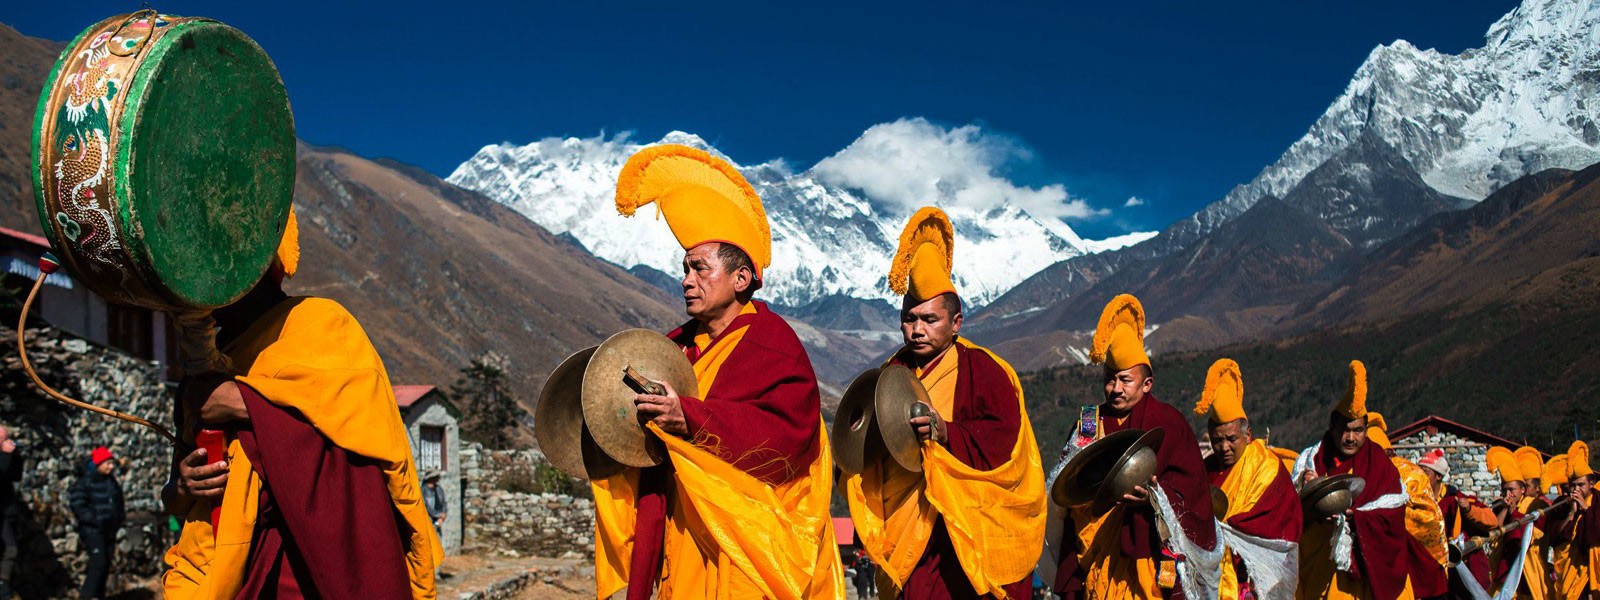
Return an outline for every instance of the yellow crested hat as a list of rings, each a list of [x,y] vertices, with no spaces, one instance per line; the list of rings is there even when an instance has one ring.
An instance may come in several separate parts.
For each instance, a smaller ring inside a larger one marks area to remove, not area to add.
[[[1129,294],[1121,294],[1112,299],[1105,307],[1099,320],[1090,355],[1091,363],[1104,364],[1114,371],[1123,371],[1139,365],[1151,366],[1143,341],[1145,322],[1145,312],[1138,299]]]
[[[1567,473],[1569,479],[1593,474],[1594,472],[1590,466],[1589,459],[1589,449],[1584,441],[1574,441],[1566,453]]]
[[[1238,364],[1233,360],[1224,358],[1215,361],[1208,371],[1203,392],[1194,409],[1195,415],[1208,415],[1211,423],[1220,424],[1248,418],[1242,404],[1243,392],[1242,375]]]
[[[1498,475],[1503,482],[1524,480],[1520,467],[1511,449],[1499,446],[1495,446],[1488,449],[1486,453],[1485,466],[1490,472]]]
[[[1382,414],[1375,412],[1369,412],[1367,415],[1367,439],[1375,443],[1384,450],[1389,450],[1392,446],[1391,440],[1387,436],[1388,427],[1385,419]]]
[[[1540,478],[1544,462],[1542,456],[1537,449],[1527,446],[1522,446],[1514,451],[1519,470],[1526,480],[1532,480]]]
[[[1567,484],[1569,482],[1567,457],[1564,453],[1553,457],[1544,464],[1541,474],[1541,483],[1546,486]]]
[[[948,216],[937,207],[923,207],[912,216],[901,234],[898,247],[889,271],[888,280],[891,290],[920,303],[946,293],[957,293],[952,280],[954,231]]]
[[[640,206],[655,203],[676,238],[686,251],[708,242],[729,243],[742,249],[754,263],[757,280],[771,262],[771,237],[769,225],[761,200],[751,185],[732,165],[701,150],[681,145],[668,144],[644,148],[630,157],[619,176],[615,203],[620,214],[631,217]]]
[[[1335,410],[1339,414],[1352,419],[1358,419],[1367,414],[1367,373],[1364,364],[1358,360],[1353,360],[1349,365],[1349,383],[1344,397]]]
[[[286,279],[294,276],[297,270],[300,257],[300,249],[297,217],[292,205],[288,213],[288,215],[284,233],[274,256],[274,261],[280,268]]]

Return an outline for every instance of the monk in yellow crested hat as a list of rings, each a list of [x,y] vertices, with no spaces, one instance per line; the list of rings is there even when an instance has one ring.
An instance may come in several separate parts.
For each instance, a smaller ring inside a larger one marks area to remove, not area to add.
[[[1209,369],[1202,394],[1194,409],[1195,414],[1208,416],[1210,453],[1205,464],[1212,485],[1228,498],[1226,513],[1217,515],[1226,531],[1246,536],[1224,536],[1228,551],[1222,562],[1219,597],[1228,600],[1251,596],[1267,598],[1286,597],[1294,592],[1295,581],[1289,578],[1277,579],[1272,575],[1294,572],[1296,550],[1260,552],[1236,551],[1234,545],[1256,544],[1254,540],[1273,540],[1293,547],[1298,545],[1302,529],[1301,503],[1284,462],[1260,439],[1254,437],[1243,403],[1244,389],[1240,367],[1234,360],[1224,358],[1216,361]]]
[[[655,204],[681,246],[688,251],[707,244],[726,244],[738,248],[747,258],[757,289],[763,272],[771,263],[771,232],[763,204],[754,189],[734,167],[702,150],[680,145],[666,144],[643,149],[630,158],[619,177],[615,203],[620,214],[632,217],[641,206]]]
[[[1545,465],[1541,453],[1529,446],[1522,446],[1513,451],[1500,447],[1491,448],[1486,457],[1486,466],[1501,476],[1501,502],[1496,504],[1496,517],[1501,524],[1509,523],[1550,506],[1540,486]],[[1489,556],[1498,585],[1505,586],[1504,579],[1509,576],[1518,556],[1522,557],[1521,577],[1518,584],[1521,596],[1542,600],[1550,596],[1548,574],[1552,570],[1546,559],[1547,538],[1536,523],[1526,556],[1519,554],[1524,533],[1522,527],[1506,532],[1504,539]]]
[[[433,523],[423,506],[418,473],[384,364],[356,318],[334,300],[287,296],[282,281],[296,273],[300,258],[298,222],[292,209],[274,260],[255,286],[240,299],[213,312],[217,336],[198,345],[217,355],[206,372],[188,371],[179,389],[183,412],[177,430],[189,432],[174,459],[173,478],[161,491],[165,508],[185,522],[178,541],[164,556],[163,594],[165,598],[291,597],[291,584],[310,596],[432,599],[436,596],[434,574],[443,552]],[[194,437],[203,426],[220,438],[210,451]],[[291,543],[295,534],[315,530],[315,543]]]
[[[1301,453],[1293,477],[1301,489],[1320,478],[1351,473],[1366,483],[1354,500],[1353,510],[1342,519],[1309,520],[1300,548],[1300,597],[1346,599],[1430,597],[1447,593],[1445,570],[1436,557],[1437,548],[1431,548],[1408,528],[1408,517],[1418,516],[1414,506],[1426,495],[1427,489],[1411,491],[1422,483],[1413,476],[1409,486],[1389,451],[1370,438],[1372,414],[1369,410],[1367,367],[1360,360],[1348,363],[1348,380],[1343,395],[1328,417],[1328,426],[1320,442]],[[1334,544],[1335,538],[1354,542]],[[1380,428],[1383,442],[1388,434]]]
[[[1157,399],[1152,392],[1155,380],[1143,339],[1146,320],[1145,310],[1136,297],[1124,293],[1110,300],[1101,313],[1090,351],[1091,363],[1103,364],[1104,402],[1082,410],[1068,448],[1078,448],[1103,435],[1120,431],[1162,429],[1165,437],[1157,450],[1157,470],[1151,484],[1137,487],[1119,506],[1101,515],[1087,514],[1087,507],[1068,510],[1066,531],[1078,539],[1055,541],[1041,563],[1047,575],[1053,575],[1055,593],[1068,597],[1083,591],[1090,598],[1162,597],[1157,574],[1173,565],[1162,565],[1163,549],[1147,536],[1135,535],[1127,545],[1117,542],[1127,536],[1107,532],[1153,531],[1158,520],[1171,532],[1166,544],[1189,561],[1177,581],[1191,597],[1215,595],[1222,554],[1211,499],[1211,484],[1192,429],[1180,410]],[[1173,510],[1156,515],[1149,506],[1155,493],[1163,493]]]
[[[665,446],[668,462],[654,467],[623,469],[611,476],[593,481],[597,527],[595,543],[597,597],[608,597],[626,588],[629,598],[792,598],[835,597],[843,593],[843,579],[828,512],[833,466],[821,416],[818,384],[808,354],[790,325],[767,305],[753,298],[772,262],[771,235],[762,200],[735,167],[705,151],[678,145],[642,148],[628,160],[618,177],[615,205],[622,216],[632,216],[642,206],[654,204],[685,251],[681,284],[688,321],[666,335],[692,363],[698,389],[676,390],[662,381],[665,394],[638,394],[633,400],[648,432]]]
[[[886,598],[1029,598],[1032,574],[1043,543],[1045,527],[1045,488],[1041,460],[1016,374],[1000,356],[960,336],[961,302],[951,278],[955,229],[945,213],[936,207],[923,207],[906,224],[888,273],[889,288],[902,296],[901,329],[904,345],[887,363],[907,368],[920,380],[928,395],[928,416],[911,417],[908,422],[922,439],[922,472],[912,472],[884,454],[864,461],[863,470],[843,477],[850,511],[862,544],[878,569]]]

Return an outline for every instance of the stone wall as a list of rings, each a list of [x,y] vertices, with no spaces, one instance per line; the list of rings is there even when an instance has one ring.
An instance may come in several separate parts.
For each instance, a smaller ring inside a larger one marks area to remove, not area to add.
[[[1423,430],[1392,442],[1395,453],[1415,463],[1426,453],[1437,448],[1443,449],[1450,467],[1450,476],[1447,482],[1488,503],[1500,495],[1500,483],[1498,477],[1486,469],[1485,460],[1488,445],[1472,441],[1444,431],[1431,434]]]
[[[110,585],[115,590],[161,572],[161,557],[172,537],[159,502],[159,488],[166,481],[171,446],[151,429],[64,406],[44,396],[27,378],[13,349],[14,329],[0,327],[0,338],[7,340],[0,377],[0,424],[12,431],[24,460],[22,481],[17,487],[22,515],[18,525],[20,560],[13,582],[22,598],[68,597],[81,582],[86,559],[78,548],[73,516],[67,501],[68,488],[85,470],[91,449],[102,444],[111,448],[121,463],[117,476],[123,486],[129,522],[119,536]],[[29,357],[44,380],[70,397],[164,423],[171,422],[172,395],[163,383],[159,363],[140,360],[63,333],[51,327],[27,330]]]
[[[487,450],[475,443],[462,445],[461,464],[464,480],[465,524],[464,545],[516,550],[521,553],[552,557],[587,557],[593,555],[594,512],[587,485],[567,478],[546,463],[542,454],[533,450]]]

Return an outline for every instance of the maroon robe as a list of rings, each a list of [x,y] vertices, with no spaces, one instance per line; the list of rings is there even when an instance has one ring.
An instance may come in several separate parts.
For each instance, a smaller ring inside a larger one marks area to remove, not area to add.
[[[763,302],[754,302],[756,313],[739,315],[706,349],[714,348],[728,333],[749,326],[735,348],[722,364],[706,398],[694,398],[695,390],[677,390],[691,440],[715,440],[715,446],[701,446],[767,484],[778,485],[805,474],[819,452],[820,394],[810,359],[792,328]],[[630,562],[628,599],[647,600],[660,577],[668,500],[673,489],[670,462],[641,471],[634,546]],[[692,320],[667,334],[695,363],[702,355],[693,342],[700,323]]]
[[[1422,560],[1432,560],[1432,556],[1405,528],[1405,505],[1392,508],[1356,511],[1350,518],[1354,540],[1351,564],[1353,575],[1367,583],[1377,600],[1396,599],[1404,589],[1411,566]],[[1333,443],[1325,439],[1313,460],[1315,470],[1319,476],[1352,473],[1365,480],[1365,487],[1353,505],[1358,508],[1386,495],[1406,493],[1398,471],[1382,448],[1374,443],[1364,443],[1352,458],[1340,462]]]
[[[404,524],[394,508],[379,465],[336,446],[326,439],[297,411],[271,403],[247,385],[239,387],[249,414],[249,427],[238,430],[237,437],[254,470],[266,481],[260,495],[257,525],[248,557],[245,580],[237,598],[328,598],[411,599],[410,579],[401,529]]]
[[[944,444],[951,454],[968,466],[979,470],[993,470],[1010,460],[1021,425],[1021,409],[1017,391],[1006,371],[986,353],[969,349],[956,342],[949,351],[924,367],[924,373],[930,373],[939,360],[958,360],[952,419],[945,423],[948,437]],[[903,590],[903,597],[932,600],[979,598],[960,564],[944,523],[941,519],[936,521],[923,555],[908,577]],[[1008,597],[1025,599],[1031,596],[1031,577],[1003,586]],[[913,367],[911,355],[904,349],[891,359],[890,363]]]
[[[1185,417],[1176,409],[1147,394],[1145,398],[1133,407],[1125,421],[1119,424],[1116,419],[1102,415],[1101,424],[1106,434],[1129,429],[1150,430],[1158,427],[1164,429],[1164,439],[1157,452],[1157,478],[1178,517],[1179,525],[1189,539],[1201,548],[1215,549],[1217,535],[1210,497],[1211,482],[1198,449],[1198,441]],[[1122,522],[1117,524],[1121,535],[1121,550],[1124,556],[1139,559],[1161,557],[1162,545],[1155,524],[1155,516],[1150,506],[1141,505],[1125,510]],[[1078,563],[1079,546],[1076,527],[1069,514],[1064,530],[1054,591],[1065,598],[1076,598],[1082,589],[1086,571]],[[1181,586],[1173,588],[1171,597],[1182,598]]]
[[[1488,534],[1489,530],[1478,525],[1465,517],[1459,503],[1460,499],[1465,498],[1476,508],[1489,508],[1474,497],[1463,493],[1455,486],[1446,485],[1444,495],[1438,500],[1443,516],[1447,540],[1453,540],[1459,535],[1463,534],[1469,538]],[[1478,551],[1466,556],[1464,560],[1472,576],[1484,590],[1491,590],[1492,573],[1486,552]],[[1448,571],[1448,593],[1450,598],[1468,600],[1472,598],[1456,569],[1452,568]],[[1516,536],[1520,541],[1520,533]],[[1519,517],[1521,513],[1514,513]]]

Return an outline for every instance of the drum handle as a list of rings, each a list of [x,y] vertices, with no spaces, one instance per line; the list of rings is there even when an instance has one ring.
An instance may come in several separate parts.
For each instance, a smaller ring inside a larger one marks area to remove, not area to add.
[[[150,38],[154,36],[155,28],[155,20],[159,15],[156,10],[146,7],[129,15],[127,19],[112,32],[111,37],[115,38],[130,24],[138,19],[143,15],[148,15],[150,19],[150,34],[141,39],[136,47],[126,54],[118,52],[116,48],[107,41],[107,51],[114,55],[125,58],[137,55],[144,47]]]
[[[22,307],[17,326],[17,345],[22,366],[33,382],[50,397],[65,404],[152,428],[175,445],[179,444],[178,438],[165,428],[145,419],[101,407],[68,397],[47,385],[34,370],[25,348],[25,324],[32,304],[48,276],[58,270],[60,265],[49,253],[40,258],[40,274],[28,295]]]

